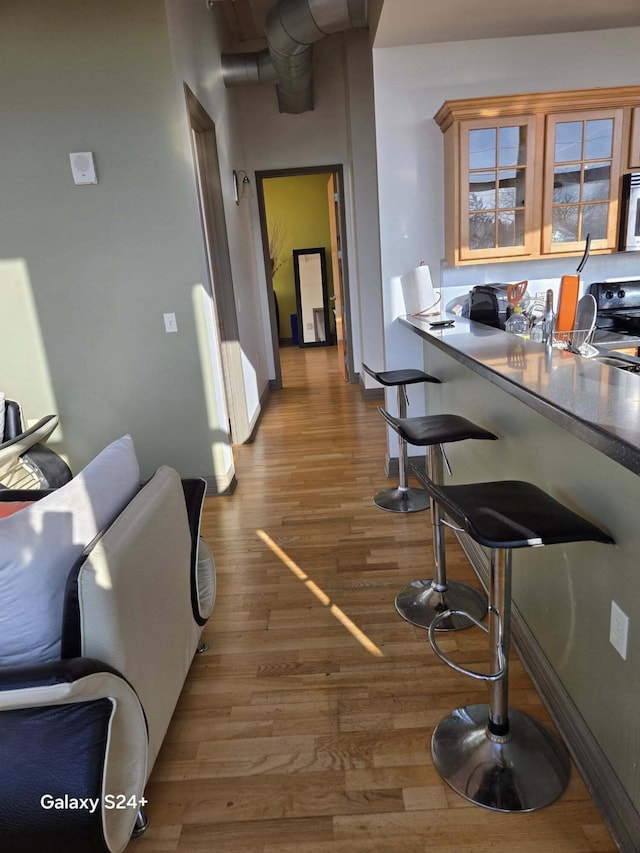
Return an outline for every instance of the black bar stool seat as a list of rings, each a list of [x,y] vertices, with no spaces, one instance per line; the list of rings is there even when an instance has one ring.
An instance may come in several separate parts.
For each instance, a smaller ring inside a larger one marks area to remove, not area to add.
[[[450,414],[431,415],[407,418],[394,418],[386,412],[382,415],[407,443],[417,446],[431,446],[472,439],[489,440],[497,440],[496,436],[492,433],[461,416]]]
[[[404,513],[421,511],[429,507],[429,496],[424,490],[408,486],[408,469],[407,446],[406,441],[398,435],[398,454],[399,482],[398,487],[391,489],[385,489],[374,496],[374,503],[380,508],[388,511]],[[387,387],[397,387],[397,403],[398,413],[401,418],[406,418],[408,399],[405,386],[422,383],[434,383],[439,384],[440,380],[421,370],[412,368],[383,371],[375,371],[362,362],[362,369],[379,383]]]
[[[569,781],[570,763],[568,751],[560,739],[538,720],[521,711],[508,708],[508,667],[510,632],[512,549],[583,541],[591,541],[608,544],[614,542],[609,535],[531,483],[519,481],[504,481],[444,486],[421,475],[421,482],[454,523],[476,541],[490,550],[489,627],[473,621],[488,634],[491,660],[489,673],[482,673],[457,665],[437,646],[436,633],[438,618],[448,618],[445,612],[436,617],[429,630],[429,640],[438,657],[458,672],[489,683],[491,691],[490,702],[457,708],[436,726],[432,739],[432,753],[435,766],[451,787],[468,800],[489,809],[508,812],[532,811],[552,803],[564,790]]]
[[[451,518],[479,543],[490,548],[519,548],[582,541],[596,541],[610,544],[612,539],[597,527],[579,515],[568,509],[541,489],[530,483],[521,481],[494,481],[482,483],[458,485],[441,485],[433,483],[429,489]]]
[[[433,533],[435,577],[410,581],[396,597],[395,604],[398,613],[407,621],[419,627],[428,629],[437,615],[447,612],[451,615],[446,619],[438,619],[438,631],[451,631],[470,627],[473,622],[458,613],[470,614],[474,620],[481,620],[487,612],[486,597],[482,591],[460,581],[447,579],[445,541],[443,528],[442,511],[437,503],[432,504],[431,516]],[[446,460],[442,446],[446,443],[469,440],[497,440],[494,434],[463,417],[455,414],[441,414],[407,418],[396,418],[380,408],[381,415],[407,444],[428,448],[427,465],[429,482],[441,482],[443,478],[443,465]],[[410,465],[417,478],[422,482],[421,472]]]
[[[440,383],[440,380],[418,369],[401,369],[386,371],[374,371],[363,364],[363,369],[381,384],[390,387],[428,382]]]

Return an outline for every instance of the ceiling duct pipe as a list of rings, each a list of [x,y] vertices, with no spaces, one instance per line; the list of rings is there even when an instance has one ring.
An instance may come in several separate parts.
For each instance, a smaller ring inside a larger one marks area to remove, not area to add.
[[[251,53],[223,54],[221,58],[224,83],[226,87],[242,86],[254,84],[273,83],[277,82],[277,74],[267,48],[259,52]]]
[[[276,80],[279,109],[281,113],[297,114],[313,109],[312,82],[312,44],[328,35],[367,25],[367,0],[281,0],[267,15],[266,24],[267,50],[256,54],[230,54],[222,57],[223,79],[226,87]],[[267,80],[268,73],[275,75]],[[267,52],[270,62],[265,61]]]

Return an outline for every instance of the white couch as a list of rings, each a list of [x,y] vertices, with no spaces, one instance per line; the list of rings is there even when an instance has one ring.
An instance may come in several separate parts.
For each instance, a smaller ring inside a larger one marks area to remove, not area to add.
[[[215,599],[215,570],[210,550],[198,534],[206,484],[200,480],[182,481],[176,471],[164,466],[141,488],[132,440],[127,435],[107,448],[70,482],[49,494],[0,492],[0,508],[11,499],[40,498],[35,502],[0,520],[0,822],[0,849],[5,853],[122,851],[133,833],[146,785]]]

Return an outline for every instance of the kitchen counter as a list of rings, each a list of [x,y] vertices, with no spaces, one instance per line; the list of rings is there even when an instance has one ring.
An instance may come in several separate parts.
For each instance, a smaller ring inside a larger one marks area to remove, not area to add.
[[[451,315],[454,327],[431,330],[426,319],[399,317],[398,330],[408,338],[403,362],[405,367],[421,367],[442,381],[424,385],[424,399],[413,398],[427,413],[458,413],[497,435],[496,442],[461,441],[446,445],[452,484],[520,479],[533,483],[610,534],[616,545],[580,542],[514,551],[512,579],[513,636],[522,657],[549,706],[597,802],[622,840],[621,849],[637,851],[640,834],[640,699],[640,571],[640,527],[637,516],[640,493],[640,376],[556,349]],[[628,648],[624,660],[609,642],[612,600],[629,616]],[[490,573],[488,553],[461,531],[457,535],[476,572],[486,582]],[[422,360],[413,361],[417,341],[422,343]]]
[[[601,350],[640,348],[640,337],[629,335],[620,334],[610,330],[596,329],[593,337],[592,344],[597,348]]]
[[[640,376],[555,348],[549,352],[545,346],[466,319],[447,315],[456,325],[432,330],[427,320],[408,316],[399,318],[400,322],[434,346],[634,473],[640,475]]]

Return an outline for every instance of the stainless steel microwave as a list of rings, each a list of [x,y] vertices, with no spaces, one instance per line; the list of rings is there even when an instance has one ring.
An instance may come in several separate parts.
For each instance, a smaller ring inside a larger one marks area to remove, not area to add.
[[[620,251],[640,251],[640,172],[623,174],[622,197],[619,247]]]

